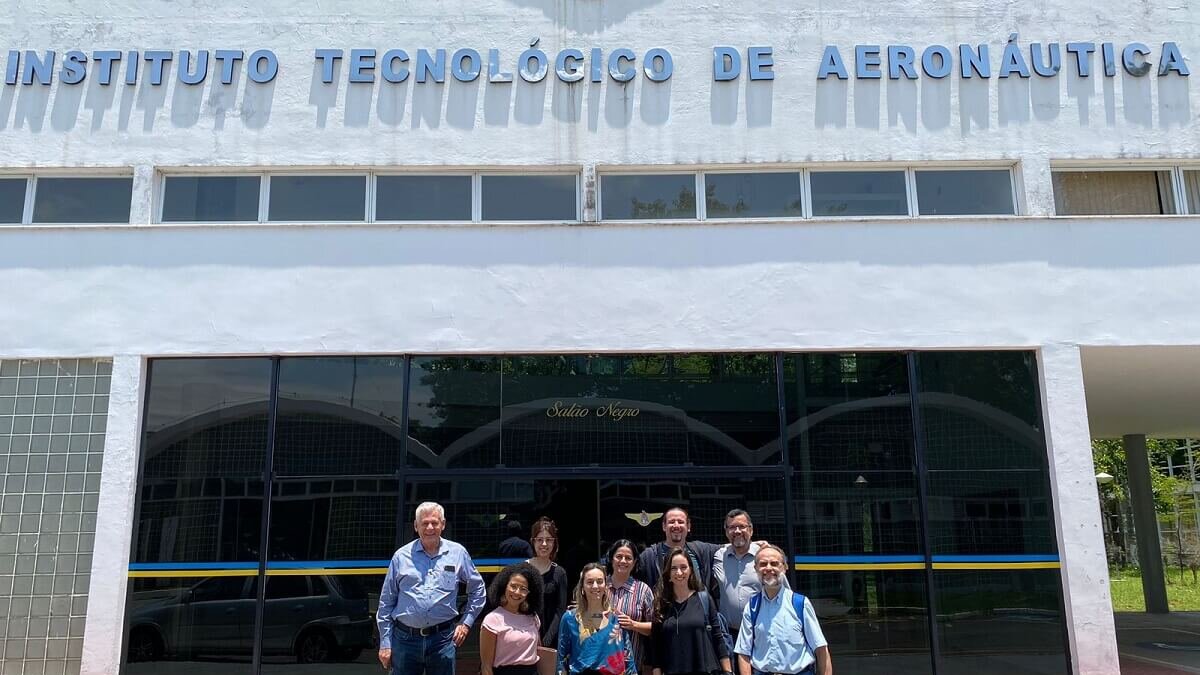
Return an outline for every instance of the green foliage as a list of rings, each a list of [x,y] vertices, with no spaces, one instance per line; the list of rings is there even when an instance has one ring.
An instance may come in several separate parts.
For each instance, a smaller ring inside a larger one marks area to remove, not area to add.
[[[1145,605],[1140,572],[1136,569],[1110,569],[1110,583],[1114,612],[1145,612]],[[1200,585],[1190,571],[1171,568],[1167,574],[1167,586],[1168,606],[1171,611],[1200,611]]]
[[[1186,482],[1180,479],[1170,477],[1158,468],[1166,463],[1166,458],[1175,452],[1177,444],[1174,440],[1148,438],[1146,442],[1151,469],[1151,480],[1156,512],[1160,514],[1172,514],[1176,493],[1186,487]],[[1128,493],[1128,474],[1125,451],[1122,441],[1118,439],[1097,439],[1092,441],[1094,463],[1097,473],[1102,472],[1112,475],[1115,479],[1106,486],[1101,486],[1101,491],[1116,491]]]

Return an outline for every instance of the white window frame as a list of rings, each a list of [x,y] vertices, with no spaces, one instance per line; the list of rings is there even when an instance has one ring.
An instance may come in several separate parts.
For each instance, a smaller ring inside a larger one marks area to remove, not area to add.
[[[479,205],[477,179],[478,173],[470,171],[439,171],[426,169],[422,170],[414,168],[413,170],[383,170],[372,172],[371,180],[370,223],[374,223],[394,225],[434,225],[441,226],[466,225],[478,222]],[[396,176],[427,177],[469,177],[469,186],[470,214],[467,220],[378,220],[377,215],[377,182],[380,177],[393,177]]]
[[[669,166],[647,168],[643,167],[632,167],[628,168],[613,166],[603,170],[597,169],[596,199],[597,221],[614,223],[641,223],[654,222],[678,224],[704,222],[705,201],[703,190],[703,169],[681,166],[674,170]],[[603,189],[604,179],[609,176],[637,176],[635,175],[672,176],[692,175],[696,197],[696,212],[695,217],[654,219],[611,220],[605,221],[603,210]]]
[[[582,222],[581,171],[573,166],[570,170],[555,170],[534,168],[530,170],[483,170],[475,172],[473,183],[473,222],[506,225],[533,224],[577,224]],[[574,177],[574,191],[575,211],[573,220],[482,220],[482,179],[486,176],[515,176],[524,177],[547,176],[562,176],[569,175]]]
[[[1200,177],[1200,164],[1195,164],[1183,163],[1175,167],[1178,175],[1177,196],[1177,205],[1182,205],[1185,209],[1178,215],[1188,215],[1195,216],[1200,215],[1200,198],[1196,204],[1190,204],[1187,200],[1185,176],[1185,172],[1196,172]]]
[[[1200,204],[1195,205],[1196,213],[1190,213],[1184,188],[1183,170],[1200,170],[1200,166],[1192,166],[1186,163],[1173,163],[1158,161],[1113,163],[1099,162],[1089,163],[1073,162],[1051,162],[1051,192],[1053,197],[1053,174],[1060,173],[1109,172],[1169,172],[1174,213],[1129,215],[1117,214],[1077,215],[1069,214],[1058,214],[1055,210],[1055,217],[1074,218],[1084,217],[1088,218],[1105,217],[1167,218],[1200,214]]]
[[[705,222],[724,223],[763,223],[776,222],[782,220],[793,220],[809,218],[809,203],[805,193],[807,181],[804,168],[777,168],[759,169],[751,164],[744,168],[724,168],[699,171],[698,192],[698,206],[701,213],[701,220]],[[801,214],[797,216],[776,216],[739,218],[735,217],[723,217],[709,218],[707,212],[707,176],[712,175],[742,175],[745,174],[793,174],[799,182],[799,193],[801,201]]]
[[[911,164],[906,167],[906,178],[910,184],[910,212],[913,218],[942,218],[951,219],[974,218],[1010,218],[1022,215],[1022,200],[1017,185],[1017,164],[1012,162],[1000,164],[977,163],[967,164]],[[920,211],[916,178],[916,174],[923,171],[1007,171],[1009,175],[1010,189],[1010,197],[1013,210],[1012,214],[980,214],[942,215],[932,214],[922,215]]]
[[[154,206],[154,223],[169,226],[190,226],[198,224],[209,225],[250,225],[265,223],[266,197],[268,193],[266,173],[261,171],[247,172],[204,172],[159,170],[155,183]],[[259,188],[258,207],[256,213],[256,220],[250,221],[164,221],[163,214],[165,207],[165,194],[166,182],[168,178],[246,178],[249,177],[259,177]]]
[[[366,181],[364,213],[364,220],[334,221],[301,221],[307,223],[339,225],[459,226],[485,223],[503,225],[577,224],[582,222],[581,169],[577,167],[563,168],[523,167],[481,169],[457,169],[439,170],[431,167],[416,166],[375,169],[349,169],[343,170],[315,168],[250,169],[225,171],[176,169],[160,169],[155,184],[155,224],[169,226],[217,225],[239,226],[271,224],[286,224],[292,221],[271,221],[269,217],[271,178],[278,176],[345,176],[364,177]],[[260,181],[257,221],[195,221],[163,222],[163,215],[166,180],[174,177],[206,178],[211,177],[258,177]],[[425,177],[456,176],[470,178],[471,215],[469,220],[377,220],[377,178],[388,176],[421,176]],[[561,176],[568,175],[574,177],[574,220],[520,220],[486,221],[482,219],[482,179],[486,176]]]
[[[807,193],[808,198],[805,204],[805,217],[810,219],[825,220],[906,220],[915,218],[915,176],[910,165],[890,164],[841,164],[826,166],[811,166],[805,170],[804,181],[808,188]],[[811,177],[813,173],[850,173],[853,172],[886,172],[901,173],[905,184],[906,214],[864,215],[859,214],[832,216],[825,215],[815,216],[812,211],[813,200],[811,185]]]
[[[122,222],[111,222],[81,221],[69,223],[45,223],[33,221],[33,216],[39,178],[53,179],[62,178],[77,178],[81,179],[96,178],[126,178],[130,180],[132,188],[135,177],[131,169],[107,168],[99,168],[95,170],[81,171],[77,169],[40,171],[30,174],[17,174],[13,176],[27,176],[26,200],[21,225],[28,225],[42,227],[59,227],[79,225],[100,227],[109,226],[129,225],[133,210],[132,191],[126,221]]]
[[[32,213],[33,174],[29,173],[6,173],[0,172],[0,179],[7,180],[24,180],[25,184],[21,217],[18,222],[6,223],[0,223],[0,228],[20,226],[30,224]]]
[[[301,169],[293,170],[286,170],[266,171],[266,191],[260,195],[260,215],[263,219],[262,223],[284,224],[297,222],[307,224],[354,225],[362,225],[371,223],[369,219],[372,208],[374,182],[371,171],[365,170],[344,170]],[[269,214],[271,179],[276,176],[285,177],[362,177],[364,181],[364,193],[363,216],[361,220],[302,221],[280,220],[269,220]]]

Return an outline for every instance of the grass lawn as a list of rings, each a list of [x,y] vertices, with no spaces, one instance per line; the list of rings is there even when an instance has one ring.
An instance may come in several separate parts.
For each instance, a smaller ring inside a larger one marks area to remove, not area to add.
[[[1110,582],[1114,611],[1140,612],[1145,610],[1144,596],[1142,591],[1140,571],[1135,569],[1110,569]],[[1191,571],[1183,571],[1182,579],[1178,568],[1169,568],[1167,572],[1167,592],[1170,611],[1200,611],[1200,584],[1193,582]]]

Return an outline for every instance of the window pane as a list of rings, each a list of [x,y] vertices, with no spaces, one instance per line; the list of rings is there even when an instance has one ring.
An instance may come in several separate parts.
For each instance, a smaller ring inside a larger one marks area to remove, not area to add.
[[[814,217],[890,215],[908,215],[904,171],[874,171],[820,172],[810,173],[810,181],[813,203],[812,212]]]
[[[21,223],[23,215],[27,178],[7,178],[0,180],[0,223]]]
[[[941,675],[1010,675],[1014,673],[1070,673],[1064,637],[1064,619],[1060,599],[1060,571],[1056,569],[1042,570],[998,570],[939,570],[934,573],[941,653]]]
[[[894,556],[905,556],[908,563],[921,559],[918,496],[915,476],[914,447],[906,359],[902,353],[795,354],[785,360],[785,391],[789,439],[789,455],[793,470],[797,554],[809,558],[809,563],[830,562],[832,556],[867,564],[885,565],[895,562]]]
[[[1184,182],[1184,189],[1190,214],[1200,214],[1200,170],[1189,170],[1183,172]]]
[[[711,173],[705,175],[706,203],[707,218],[797,217],[802,215],[801,203],[800,178],[798,173],[739,173],[735,174]]]
[[[254,576],[215,576],[211,577],[141,578],[130,579],[128,612],[127,665],[123,672],[183,675],[200,672],[213,675],[250,675],[257,586]]]
[[[395,479],[327,479],[277,480],[273,497],[270,529],[271,557],[268,566],[262,645],[263,673],[297,673],[296,663],[344,663],[346,672],[366,672],[379,669],[375,651],[375,624],[372,612],[377,605],[385,568],[395,548],[399,486]],[[310,670],[321,671],[322,666],[307,666]]]
[[[274,459],[276,472],[281,475],[341,475],[393,474],[399,466],[403,438],[401,430],[404,358],[311,357],[282,359],[280,366],[279,403]]]
[[[412,361],[409,414],[409,440],[407,444],[407,466],[420,468],[489,467],[499,463],[499,424],[501,415],[500,380],[501,359],[493,357],[475,358],[445,357],[414,357]]]
[[[268,220],[273,221],[361,221],[365,219],[365,200],[366,176],[298,176],[278,175],[270,177],[270,199]]]
[[[633,174],[629,175],[605,175],[601,177],[602,207],[603,220],[676,219],[693,219],[697,217],[694,174]]]
[[[231,176],[227,177],[167,177],[165,181],[162,222],[252,222],[258,220],[260,181],[258,176]]]
[[[570,221],[577,220],[576,198],[576,176],[572,174],[545,176],[485,176],[481,177],[482,195],[482,220],[537,220]]]
[[[127,624],[129,661],[155,661],[155,673],[186,673],[201,667],[212,673],[248,673],[251,656],[262,505],[262,475],[265,456],[271,363],[269,359],[167,359],[151,361],[138,522],[134,534],[133,568],[150,577],[131,579]],[[209,577],[170,576],[185,569],[180,563],[200,564],[220,574]],[[131,665],[131,673],[143,666]]]
[[[376,203],[376,221],[471,221],[471,176],[398,176],[377,176]]]
[[[759,465],[778,461],[778,410],[773,357],[768,354],[675,354],[671,355],[636,355],[515,357],[506,361],[503,389],[504,407],[500,463],[508,466],[697,464],[702,465]]]
[[[37,178],[33,219],[34,223],[129,223],[132,192],[132,178],[126,177],[106,178]]]
[[[265,359],[164,359],[151,362],[140,505],[134,562],[257,561],[267,427],[267,407],[271,362]]]
[[[1010,171],[1006,169],[996,170],[966,170],[916,171],[917,205],[921,215],[1010,215],[1014,213],[1014,207]]]
[[[918,354],[921,376],[920,400],[927,451],[930,533],[935,562],[942,556],[975,555],[1009,556],[1014,555],[1055,556],[1057,552],[1046,453],[1040,416],[1035,357],[1031,352],[931,352]]]
[[[1170,214],[1175,213],[1170,171],[1060,171],[1052,174],[1057,215],[1149,215]]]
[[[919,570],[827,570],[798,572],[795,588],[806,595],[813,605],[832,654],[837,654],[839,672],[858,673],[929,673],[931,668],[929,649],[927,598],[924,572]]]

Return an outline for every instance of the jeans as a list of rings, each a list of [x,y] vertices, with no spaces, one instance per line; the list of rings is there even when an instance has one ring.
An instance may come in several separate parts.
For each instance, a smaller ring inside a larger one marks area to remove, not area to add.
[[[455,665],[456,647],[453,641],[454,627],[452,626],[442,631],[426,636],[412,635],[399,628],[392,631],[392,675],[455,675]]]

